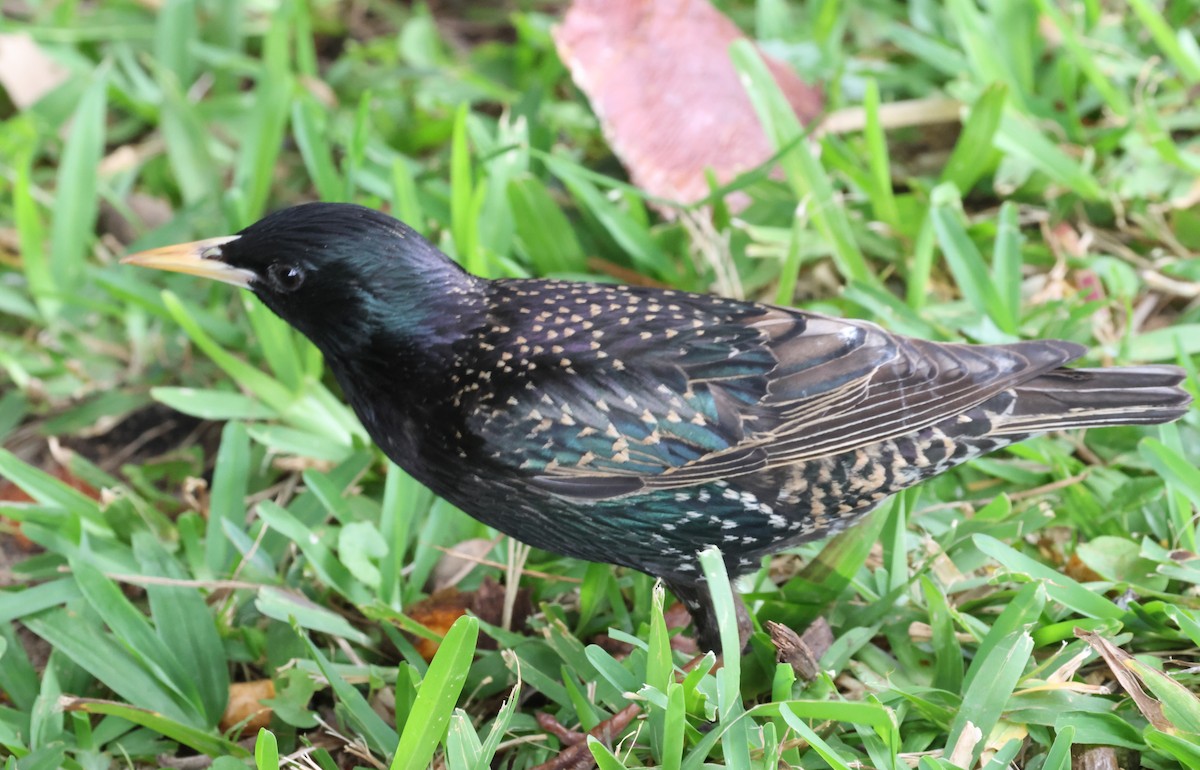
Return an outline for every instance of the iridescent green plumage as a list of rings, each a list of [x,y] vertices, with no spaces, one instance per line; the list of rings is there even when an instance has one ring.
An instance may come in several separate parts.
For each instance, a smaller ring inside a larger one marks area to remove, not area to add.
[[[695,555],[707,545],[719,546],[733,575],[755,568],[763,555],[844,529],[892,493],[974,457],[1035,433],[1069,427],[1167,422],[1183,414],[1189,401],[1176,367],[1070,370],[1060,368],[1085,351],[1073,343],[1041,340],[994,347],[940,344],[893,335],[873,324],[711,296],[655,289],[541,280],[487,281],[467,274],[407,227],[379,213],[349,205],[312,204],[278,212],[224,243],[209,257],[252,277],[248,286],[275,312],[309,336],[323,352],[363,424],[388,456],[453,504],[499,530],[546,550],[626,566],[662,577],[692,608],[704,646],[718,638]]]

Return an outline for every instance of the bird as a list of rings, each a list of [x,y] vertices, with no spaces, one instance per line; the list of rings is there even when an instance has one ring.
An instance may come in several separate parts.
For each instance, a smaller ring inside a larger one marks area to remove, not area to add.
[[[1062,429],[1171,422],[1184,415],[1191,400],[1181,368],[1165,365],[1067,369],[1087,349],[1078,343],[1048,339],[989,345],[936,342],[894,334],[871,322],[681,290],[550,279],[485,279],[467,272],[410,227],[386,214],[359,205],[315,202],[284,208],[231,235],[145,251],[123,258],[125,263],[216,279],[248,290],[318,347],[350,406],[382,453],[431,490],[489,527],[545,551],[638,570],[660,579],[691,612],[697,645],[720,653],[720,631],[698,553],[716,545],[732,579],[760,568],[764,556],[850,528],[895,492],[1035,434]],[[743,603],[735,602],[743,643],[752,628]]]

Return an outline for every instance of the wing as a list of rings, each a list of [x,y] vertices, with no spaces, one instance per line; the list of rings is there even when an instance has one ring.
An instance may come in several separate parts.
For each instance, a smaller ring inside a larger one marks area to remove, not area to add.
[[[493,322],[473,339],[465,359],[473,371],[490,372],[469,403],[467,431],[490,460],[524,473],[530,482],[558,495],[591,499],[615,497],[647,489],[681,488],[797,462],[902,435],[951,417],[1016,384],[1078,356],[1083,349],[1068,343],[1044,342],[999,346],[938,344],[893,335],[872,324],[763,305],[687,293],[576,283],[514,281],[495,283]]]

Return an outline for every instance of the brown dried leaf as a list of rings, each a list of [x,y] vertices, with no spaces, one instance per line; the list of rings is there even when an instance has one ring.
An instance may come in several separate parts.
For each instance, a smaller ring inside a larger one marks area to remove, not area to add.
[[[269,727],[272,715],[271,708],[261,703],[262,700],[274,698],[276,693],[273,681],[268,679],[231,684],[229,688],[229,700],[225,711],[220,721],[220,730],[224,732],[241,723],[241,735],[246,736],[255,734],[261,728]]]
[[[411,618],[436,634],[444,636],[456,620],[467,612],[471,601],[470,595],[459,591],[454,586],[436,592],[425,599],[411,606],[406,614]],[[438,648],[438,642],[421,637],[413,640],[417,650],[427,661],[432,659]]]
[[[1092,746],[1079,751],[1072,759],[1072,770],[1119,770],[1120,766],[1115,748],[1104,746]]]
[[[823,618],[818,618],[800,635],[787,626],[771,621],[766,622],[766,627],[777,650],[777,661],[788,663],[801,680],[810,681],[815,678],[820,671],[819,660],[832,644],[833,636],[827,621]]]
[[[705,197],[710,190],[704,171],[709,168],[722,184],[768,160],[774,151],[728,56],[729,45],[744,37],[736,25],[704,0],[576,0],[554,32],[556,47],[577,85],[587,95],[612,148],[625,165],[635,183],[654,196],[689,203]],[[820,90],[801,81],[793,70],[766,55],[763,59],[803,123],[818,116],[823,102]],[[730,206],[745,206],[745,196],[730,200]]]
[[[983,739],[982,731],[972,722],[968,721],[959,736],[948,758],[949,763],[961,767],[969,767],[975,748]]]
[[[501,625],[505,588],[488,576],[475,591],[463,592],[452,586],[438,591],[412,606],[407,613],[409,617],[439,635],[444,636],[456,620],[469,611],[485,623],[497,626]],[[528,589],[518,589],[516,603],[514,607],[512,628],[522,629],[532,611],[532,604]],[[424,638],[414,638],[414,644],[418,652],[427,660],[431,660],[439,646],[438,642]],[[495,649],[495,641],[485,635],[479,639],[479,649]]]
[[[1065,567],[1065,574],[1077,581],[1083,583],[1103,581],[1103,577],[1098,574],[1082,561],[1077,554],[1072,553],[1069,558]]]
[[[1161,703],[1147,694],[1143,689],[1137,676],[1128,669],[1127,662],[1133,659],[1129,654],[1097,634],[1080,628],[1075,628],[1075,636],[1083,640],[1099,654],[1121,686],[1130,696],[1141,713],[1156,729],[1168,732],[1173,731],[1173,727],[1164,715]]]

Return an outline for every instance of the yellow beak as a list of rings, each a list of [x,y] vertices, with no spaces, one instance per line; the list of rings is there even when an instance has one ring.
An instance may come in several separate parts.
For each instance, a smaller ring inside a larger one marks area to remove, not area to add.
[[[221,260],[221,246],[239,238],[235,235],[207,239],[148,250],[124,257],[121,263],[163,270],[184,273],[220,281],[247,289],[256,275],[252,271],[231,266]]]

